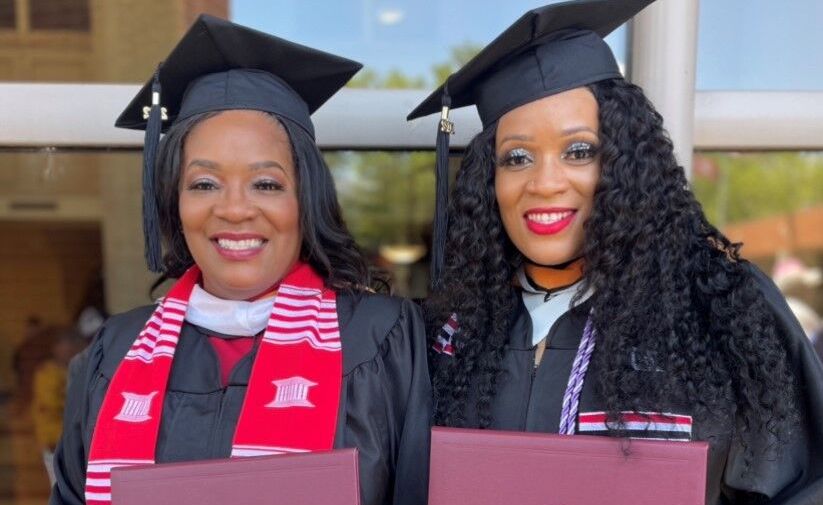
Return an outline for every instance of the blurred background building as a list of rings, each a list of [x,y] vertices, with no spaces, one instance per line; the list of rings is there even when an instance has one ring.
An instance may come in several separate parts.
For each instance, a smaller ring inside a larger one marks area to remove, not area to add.
[[[103,315],[151,302],[152,276],[145,270],[140,222],[141,134],[113,129],[113,120],[197,15],[202,11],[365,62],[365,69],[315,116],[318,140],[333,171],[348,224],[375,264],[392,274],[396,293],[417,298],[426,296],[428,249],[434,190],[434,118],[405,123],[405,114],[437,84],[527,9],[549,2],[538,0],[331,0],[0,0],[0,257],[0,504],[44,503],[49,490],[30,412],[38,369],[59,362],[58,344],[67,327],[89,334]],[[766,0],[660,0],[608,39],[627,77],[644,87],[663,114],[682,163],[709,218],[733,240],[743,242],[743,254],[779,279],[788,296],[816,314],[823,313],[820,267],[823,263],[823,58],[822,3],[817,0],[770,1]],[[473,109],[456,111],[457,133],[453,141],[453,169],[459,164],[460,150],[481,127]]]

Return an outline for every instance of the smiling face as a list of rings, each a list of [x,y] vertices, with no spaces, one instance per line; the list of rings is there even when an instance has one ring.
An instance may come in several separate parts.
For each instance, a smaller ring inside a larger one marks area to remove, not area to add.
[[[233,110],[223,112],[200,123],[192,129],[185,141],[183,152],[179,193],[179,212],[186,243],[192,256],[202,272],[204,289],[213,295],[226,299],[247,299],[263,292],[282,279],[300,257],[301,241],[296,174],[290,141],[284,128],[271,117],[257,111]]]
[[[584,224],[591,213],[594,192],[600,175],[598,106],[595,98],[587,88],[577,88],[531,102],[508,112],[498,122],[495,143],[496,160],[495,177],[495,191],[502,221],[509,237],[521,253],[531,262],[542,265],[558,265],[579,257],[584,243]]]

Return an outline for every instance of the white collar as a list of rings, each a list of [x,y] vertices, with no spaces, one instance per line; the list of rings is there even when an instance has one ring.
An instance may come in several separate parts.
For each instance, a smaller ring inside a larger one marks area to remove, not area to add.
[[[271,314],[275,298],[271,297],[255,301],[227,300],[215,296],[207,292],[198,285],[195,285],[189,300],[185,318],[187,322],[203,328],[223,335],[247,337],[256,335],[262,332],[266,327]]]
[[[580,281],[570,286],[553,292],[547,297],[548,292],[531,285],[522,267],[516,274],[522,290],[521,295],[525,306],[529,313],[532,320],[532,345],[535,345],[546,337],[554,324],[560,317],[573,307],[572,302],[580,287]],[[574,305],[579,305],[588,299],[592,293],[587,291]]]

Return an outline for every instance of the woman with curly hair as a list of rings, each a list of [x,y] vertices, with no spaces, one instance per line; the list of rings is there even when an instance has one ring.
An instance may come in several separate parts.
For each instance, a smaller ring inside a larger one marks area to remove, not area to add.
[[[639,88],[623,79],[603,37],[651,2],[647,0],[616,2],[597,0],[557,4],[530,11],[449,79],[409,116],[414,118],[443,109],[439,150],[450,128],[447,108],[476,104],[484,129],[469,143],[451,196],[441,265],[433,265],[434,291],[424,307],[431,341],[436,424],[445,426],[679,440],[704,440],[710,443],[707,503],[823,503],[823,368],[778,291],[767,277],[740,256],[739,248],[708,222],[677,162],[662,119]],[[435,223],[435,248],[444,228],[443,212]]]
[[[159,302],[110,317],[91,346],[71,367],[62,438],[55,453],[56,484],[51,494],[51,505],[106,505],[112,502],[111,468],[133,465],[323,451],[335,448],[358,449],[361,502],[368,505],[425,503],[431,402],[423,318],[414,302],[373,293],[369,268],[342,218],[331,175],[316,144],[311,115],[358,71],[361,64],[216,18],[201,15],[119,119],[116,125],[146,130],[144,170],[144,220],[149,267],[176,280]]]

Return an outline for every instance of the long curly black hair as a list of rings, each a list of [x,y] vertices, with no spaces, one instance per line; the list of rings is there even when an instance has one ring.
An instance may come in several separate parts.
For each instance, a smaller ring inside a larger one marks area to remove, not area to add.
[[[662,119],[638,87],[618,78],[589,85],[599,105],[601,176],[594,196],[593,211],[585,227],[583,292],[591,291],[592,321],[598,337],[590,375],[609,412],[613,434],[621,433],[618,411],[660,411],[674,403],[691,405],[697,422],[709,419],[748,445],[758,433],[787,434],[795,418],[795,388],[785,352],[770,310],[746,262],[739,257],[739,244],[733,244],[708,222],[673,154],[673,145],[662,126]],[[508,338],[508,326],[519,295],[511,281],[523,258],[508,238],[500,218],[494,190],[494,145],[496,125],[490,125],[469,143],[452,195],[443,282],[426,304],[427,325],[432,339],[452,312],[458,315],[459,327],[453,338],[454,359],[439,359],[433,378],[436,397],[436,424],[465,427],[467,409],[475,409],[480,428],[491,425],[490,405],[501,377],[500,363]],[[636,374],[630,360],[636,354],[651,358],[667,372],[662,374]],[[475,388],[474,405],[468,405],[470,388]]]
[[[284,128],[290,140],[297,179],[300,226],[302,231],[301,260],[308,262],[322,276],[329,287],[339,290],[356,291],[371,287],[382,288],[384,281],[379,273],[371,271],[365,258],[345,224],[338,201],[332,176],[314,140],[304,129],[287,118],[262,112],[271,117],[273,121]],[[158,182],[158,199],[161,231],[164,249],[164,278],[177,278],[194,263],[182,232],[178,205],[182,158],[187,136],[200,123],[221,112],[206,112],[182,120],[171,127],[160,142],[155,169],[155,177]]]

